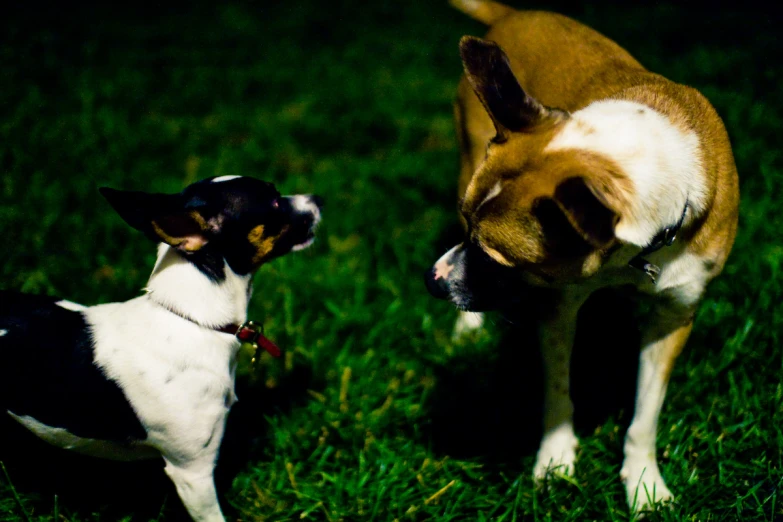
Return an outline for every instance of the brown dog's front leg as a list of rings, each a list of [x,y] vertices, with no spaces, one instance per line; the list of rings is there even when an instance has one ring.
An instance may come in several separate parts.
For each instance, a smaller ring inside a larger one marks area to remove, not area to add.
[[[541,325],[540,340],[544,366],[545,380],[544,411],[544,432],[534,467],[534,477],[538,480],[544,479],[549,471],[555,471],[568,475],[573,475],[578,440],[573,430],[573,406],[570,396],[570,360],[575,334],[577,313],[586,296],[567,295],[555,306],[556,314],[544,320]]]
[[[674,362],[684,347],[692,328],[692,315],[688,313],[658,312],[644,329],[638,376],[637,393],[634,416],[627,433],[624,448],[624,463],[620,474],[625,484],[629,505],[633,511],[640,511],[656,502],[671,500],[672,496],[659,471],[656,456],[656,435],[659,415],[663,404],[667,386]]]

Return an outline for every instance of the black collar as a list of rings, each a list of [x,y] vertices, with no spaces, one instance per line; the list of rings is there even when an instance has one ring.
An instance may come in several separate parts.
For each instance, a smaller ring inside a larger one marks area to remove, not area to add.
[[[640,253],[629,261],[629,266],[639,269],[646,273],[651,279],[654,284],[660,272],[660,268],[646,260],[645,257],[661,249],[666,246],[671,246],[675,240],[677,235],[683,224],[689,205],[686,198],[686,202],[678,222],[673,225],[666,227],[655,235],[648,246],[643,249]]]

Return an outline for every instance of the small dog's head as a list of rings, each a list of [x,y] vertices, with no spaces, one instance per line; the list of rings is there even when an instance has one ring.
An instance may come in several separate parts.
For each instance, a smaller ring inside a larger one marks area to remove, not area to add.
[[[209,271],[209,265],[219,264],[215,269],[222,269],[223,259],[236,274],[249,274],[265,262],[290,252],[306,248],[314,241],[316,228],[321,218],[322,201],[319,197],[308,195],[281,196],[273,184],[248,177],[238,176],[223,176],[210,178],[191,184],[180,193],[172,194],[151,193],[100,188],[100,192],[127,223],[157,242],[163,242],[178,250],[182,255]]]
[[[467,232],[465,239],[440,258],[424,277],[433,296],[450,300],[461,309],[478,311],[500,308],[518,299],[524,285],[549,286],[577,281],[594,274],[602,266],[607,254],[617,243],[614,230],[620,219],[629,188],[627,178],[609,159],[583,150],[564,148],[550,151],[546,148],[570,116],[566,112],[546,107],[524,92],[515,78],[506,55],[496,43],[465,36],[459,45],[467,79],[493,122],[496,134],[487,146],[486,157],[476,170],[460,203],[461,216]]]

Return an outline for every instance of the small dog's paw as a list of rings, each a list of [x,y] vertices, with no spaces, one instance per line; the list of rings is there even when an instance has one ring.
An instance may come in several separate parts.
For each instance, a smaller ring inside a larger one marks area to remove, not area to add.
[[[484,317],[482,313],[460,311],[457,319],[455,323],[452,335],[452,340],[456,342],[464,339],[468,336],[478,331],[482,328],[484,321]]]
[[[544,480],[549,472],[569,476],[574,475],[574,466],[576,459],[576,449],[578,445],[578,440],[570,425],[563,425],[547,433],[543,438],[538,452],[534,469],[534,478],[539,482]]]
[[[673,501],[673,495],[666,485],[654,460],[630,457],[625,459],[621,474],[626,489],[628,504],[632,512],[638,513],[652,509],[655,504]]]

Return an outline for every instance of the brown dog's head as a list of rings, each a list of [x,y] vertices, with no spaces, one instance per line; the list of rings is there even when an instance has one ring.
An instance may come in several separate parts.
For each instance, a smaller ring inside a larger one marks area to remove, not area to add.
[[[498,308],[517,298],[523,285],[550,286],[577,281],[595,274],[602,265],[607,254],[617,242],[614,230],[621,218],[630,189],[629,180],[609,159],[583,150],[567,149],[547,150],[547,146],[569,118],[566,112],[545,107],[522,89],[512,72],[507,56],[496,43],[465,36],[459,44],[467,78],[495,125],[496,135],[488,145],[486,157],[473,176],[459,206],[467,228],[465,240],[443,255],[426,274],[427,287],[434,296],[450,300],[462,309],[478,311]]]

